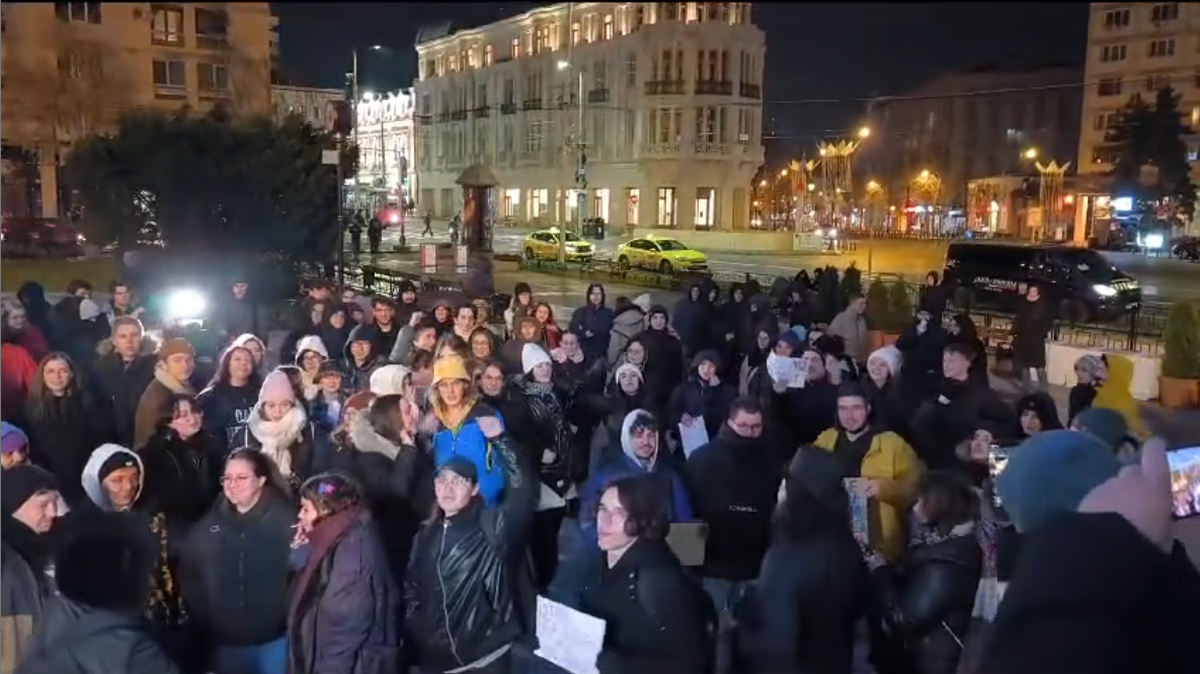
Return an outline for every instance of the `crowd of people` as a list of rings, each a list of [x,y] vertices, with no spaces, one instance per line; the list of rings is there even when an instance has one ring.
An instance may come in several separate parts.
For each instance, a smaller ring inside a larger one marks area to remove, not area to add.
[[[1162,441],[1147,437],[1128,394],[1132,367],[1122,356],[1084,356],[1066,420],[1039,384],[1031,341],[1045,339],[1036,287],[1016,320],[1015,351],[1034,371],[1020,400],[1004,401],[990,388],[986,348],[966,314],[945,321],[934,274],[911,323],[892,346],[873,343],[863,296],[850,294],[835,317],[815,309],[816,281],[802,273],[778,291],[697,283],[670,309],[644,296],[611,300],[594,284],[566,322],[521,282],[503,316],[489,316],[489,302],[421,297],[415,285],[402,285],[396,297],[362,295],[318,280],[298,304],[277,367],[268,365],[267,327],[244,282],[234,283],[212,323],[227,343],[209,381],[197,381],[194,347],[183,337],[151,338],[130,287],[114,283],[111,302],[96,301],[82,281],[52,307],[37,284],[26,284],[3,311],[2,674],[163,673],[268,674],[489,674],[563,671],[535,654],[539,595],[602,620],[606,631],[594,667],[602,674],[680,673],[1077,674],[1196,671],[1187,645],[1199,622],[1200,576],[1170,533],[1171,497]]]

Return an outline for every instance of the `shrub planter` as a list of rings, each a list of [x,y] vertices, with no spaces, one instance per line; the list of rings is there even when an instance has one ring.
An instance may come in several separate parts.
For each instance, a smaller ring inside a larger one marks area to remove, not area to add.
[[[1175,302],[1170,309],[1164,331],[1164,353],[1159,384],[1160,400],[1165,407],[1178,409],[1200,407],[1200,300]]]

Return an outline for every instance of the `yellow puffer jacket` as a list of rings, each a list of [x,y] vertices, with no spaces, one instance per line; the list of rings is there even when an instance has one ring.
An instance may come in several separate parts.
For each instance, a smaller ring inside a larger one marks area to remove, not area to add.
[[[924,467],[912,447],[894,432],[884,432],[875,436],[861,464],[860,477],[874,480],[879,483],[878,509],[881,539],[872,546],[891,561],[897,560],[903,552],[907,544],[906,516],[915,502],[917,483]],[[838,429],[832,428],[821,433],[812,445],[833,452],[836,445]]]

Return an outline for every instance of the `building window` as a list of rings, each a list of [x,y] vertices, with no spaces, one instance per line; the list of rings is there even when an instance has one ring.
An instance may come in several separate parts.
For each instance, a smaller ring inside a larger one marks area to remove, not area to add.
[[[152,10],[151,26],[152,32],[152,43],[158,45],[182,46],[184,41],[183,9],[171,6],[153,5]]]
[[[627,55],[626,62],[626,84],[627,88],[635,87],[637,82],[637,67],[638,65],[636,53],[631,52]]]
[[[1179,3],[1162,3],[1154,6],[1151,10],[1151,21],[1157,23],[1173,21],[1178,19],[1179,11]]]
[[[228,15],[223,11],[216,11],[204,9],[195,9],[195,17],[196,43],[198,47],[208,49],[219,49],[228,46]]]
[[[696,189],[695,204],[695,228],[701,228],[710,229],[715,225],[716,189],[707,187],[700,187]]]
[[[1119,117],[1119,113],[1112,112],[1098,114],[1094,121],[1094,130],[1102,131],[1115,125]]]
[[[1148,76],[1145,81],[1145,90],[1148,92],[1156,92],[1171,86],[1171,80],[1170,76],[1161,74]]]
[[[1120,96],[1122,91],[1122,80],[1119,78],[1105,78],[1098,81],[1097,88],[1097,96],[1104,97]]]
[[[640,190],[639,188],[626,188],[627,195],[626,204],[626,220],[625,224],[629,226],[637,226],[638,222],[638,205]]]
[[[663,187],[657,189],[657,225],[660,227],[674,227],[676,224],[676,191],[674,187]]]
[[[604,16],[603,23],[603,30],[602,35],[604,40],[611,40],[614,36],[614,21],[613,16],[610,14]]]
[[[72,22],[97,24],[101,23],[101,2],[57,2],[55,4],[57,18],[63,22]]]
[[[510,44],[510,57],[514,59],[521,57],[521,47],[520,38],[513,38]]]
[[[58,70],[62,78],[85,81],[98,82],[102,80],[102,62],[98,57],[77,55],[59,55],[57,62]]]
[[[1125,61],[1127,54],[1127,46],[1123,44],[1118,45],[1107,45],[1101,48],[1100,62],[1114,62]]]
[[[493,49],[492,45],[485,45],[483,52],[483,63],[484,67],[488,67],[493,65],[494,56]]]
[[[153,60],[153,80],[156,87],[169,88],[186,88],[186,77],[185,62],[178,60],[157,60]]]
[[[1154,40],[1149,43],[1148,53],[1149,57],[1154,58],[1175,56],[1175,41],[1172,37],[1167,39]]]
[[[570,31],[570,35],[571,45],[580,45],[582,31],[580,22],[573,22]]]
[[[467,64],[469,68],[475,68],[479,67],[478,47],[470,47],[467,51]]]
[[[227,92],[229,88],[227,67],[223,64],[199,63],[197,66],[197,73],[198,87],[201,92]]]
[[[1130,11],[1126,9],[1107,11],[1104,18],[1104,28],[1107,30],[1114,30],[1128,27],[1130,24]]]

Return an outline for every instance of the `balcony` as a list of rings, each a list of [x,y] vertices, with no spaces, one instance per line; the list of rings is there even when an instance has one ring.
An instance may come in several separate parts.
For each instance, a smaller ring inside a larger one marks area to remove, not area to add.
[[[680,154],[681,144],[677,142],[671,142],[667,143],[648,143],[643,145],[641,154],[645,156],[653,156],[657,157],[661,156],[676,155]]]
[[[490,114],[490,109],[486,106],[482,106],[472,110],[472,118],[477,119],[488,118]]]
[[[543,102],[541,98],[531,98],[523,100],[523,107],[524,111],[543,110]]]
[[[760,85],[742,83],[739,88],[740,97],[758,100],[762,100],[762,91]]]
[[[730,145],[722,143],[703,141],[695,141],[692,145],[692,152],[697,155],[718,156],[726,156],[730,154]]]
[[[516,106],[515,102],[505,102],[500,105],[500,113],[503,115],[510,115],[516,113]]]
[[[587,104],[593,104],[605,103],[609,102],[610,96],[610,91],[606,88],[601,89],[593,89],[587,93]]]
[[[467,110],[463,109],[464,110],[455,110],[450,113],[450,121],[465,121],[467,118]]]
[[[450,121],[451,114],[449,111],[446,111],[438,113],[437,118],[437,123],[445,123]]]
[[[644,93],[647,95],[684,95],[686,88],[686,83],[682,80],[661,80],[659,81],[649,81],[645,83]]]
[[[720,95],[727,96],[732,95],[732,81],[727,81],[699,80],[695,82],[695,93],[698,95]]]

